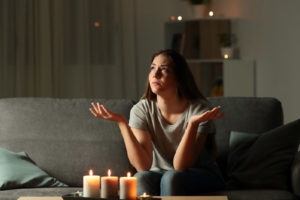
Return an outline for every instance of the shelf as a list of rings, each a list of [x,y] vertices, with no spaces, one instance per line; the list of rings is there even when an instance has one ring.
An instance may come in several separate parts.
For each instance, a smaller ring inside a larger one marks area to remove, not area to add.
[[[168,21],[165,23],[173,23],[171,24],[180,23],[191,22],[196,21],[200,21],[211,20],[209,21],[218,20],[231,20],[229,21],[237,20],[237,18],[233,18],[217,17],[205,17],[203,18],[196,18],[190,19],[180,20]]]
[[[253,60],[237,59],[187,59],[187,61],[186,59],[187,63],[196,64],[206,63],[208,64],[213,63],[211,64],[216,63],[223,63],[228,62],[243,61],[248,62],[246,61],[251,61]]]
[[[176,50],[182,54],[186,59],[197,60],[199,59],[204,60],[218,60],[212,62],[221,62],[222,59],[220,51],[219,35],[226,33],[231,34],[231,18],[202,18],[200,19],[196,19],[181,21],[170,21],[165,24],[165,47],[170,48]]]
[[[235,58],[233,59],[225,59],[221,56],[219,38],[219,34],[227,33],[231,35],[231,23],[237,19],[232,18],[208,17],[206,18],[190,19],[179,21],[169,21],[164,24],[165,34],[165,47],[173,49],[181,53],[186,59],[198,87],[204,96],[217,96],[221,95],[228,96],[256,96],[256,85],[255,87],[256,77],[255,62],[252,60],[247,60]]]
[[[222,63],[228,61],[237,60],[239,59],[187,59],[187,62],[190,63]]]

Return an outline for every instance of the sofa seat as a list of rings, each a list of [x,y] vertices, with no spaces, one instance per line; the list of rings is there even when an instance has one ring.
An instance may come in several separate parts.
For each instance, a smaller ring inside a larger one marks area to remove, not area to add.
[[[1,191],[1,195],[0,199],[3,200],[17,200],[19,197],[24,196],[61,196],[67,194],[73,193],[77,191],[82,191],[82,187],[59,187],[57,188],[25,188],[19,189],[5,190]]]

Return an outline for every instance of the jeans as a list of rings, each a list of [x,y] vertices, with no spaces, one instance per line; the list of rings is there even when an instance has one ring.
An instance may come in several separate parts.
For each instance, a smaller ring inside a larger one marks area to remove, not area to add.
[[[220,176],[208,170],[204,169],[190,169],[182,171],[172,170],[164,172],[158,171],[148,171],[138,172],[134,175],[137,179],[137,195],[141,195],[145,192],[150,195],[163,196],[189,195],[198,195],[202,193],[209,192],[217,190],[224,189],[225,186],[224,181]]]

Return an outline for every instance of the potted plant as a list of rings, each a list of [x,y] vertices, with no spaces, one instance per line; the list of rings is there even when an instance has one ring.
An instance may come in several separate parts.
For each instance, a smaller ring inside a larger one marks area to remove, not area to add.
[[[234,50],[232,45],[233,45],[235,38],[235,36],[233,34],[229,33],[221,33],[223,34],[219,34],[219,41],[221,48],[221,54],[222,58],[229,59],[229,58],[233,58],[233,52]]]
[[[192,8],[192,12],[194,16],[194,18],[198,18],[207,17],[208,15],[209,10],[208,6],[210,2],[210,0],[184,0],[187,1],[191,4]]]

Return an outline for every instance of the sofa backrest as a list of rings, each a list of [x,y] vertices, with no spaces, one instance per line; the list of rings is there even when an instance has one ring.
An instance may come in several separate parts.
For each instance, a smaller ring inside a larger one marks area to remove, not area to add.
[[[54,177],[71,186],[82,186],[82,176],[87,174],[89,169],[94,169],[95,173],[101,175],[105,175],[108,168],[112,170],[113,175],[124,176],[128,170],[134,172],[134,170],[128,161],[123,140],[118,127],[116,123],[96,118],[90,113],[89,109],[92,101],[99,101],[108,107],[111,111],[121,113],[128,119],[130,111],[135,102],[129,100],[80,99],[79,99],[26,98],[10,98],[6,99],[0,99],[0,147],[16,152],[25,151],[37,164],[40,167]],[[217,130],[216,139],[219,153],[217,161],[226,179],[227,159],[229,147],[229,140],[230,130],[258,133],[262,133],[283,124],[283,116],[281,104],[279,101],[273,98],[225,97],[216,97],[214,98],[208,98],[212,106],[221,105],[223,110],[226,114],[223,118],[215,120],[216,130]]]
[[[0,147],[16,152],[25,151],[34,162],[41,168],[57,179],[71,186],[82,186],[82,177],[88,174],[89,169],[93,169],[95,174],[106,175],[108,169],[112,170],[113,175],[124,176],[129,171],[135,172],[128,161],[123,140],[118,127],[116,123],[94,117],[89,110],[92,101],[99,101],[109,108],[111,111],[121,113],[128,119],[131,108],[135,102],[128,100],[112,100],[90,99],[62,99],[40,98],[9,98],[7,99],[0,99]]]
[[[226,112],[225,113],[225,117],[215,120],[216,130],[216,139],[218,150],[218,154],[217,161],[222,171],[225,178],[227,177],[227,160],[229,148],[229,137],[231,131],[238,131],[252,133],[262,133],[266,131],[270,130],[283,124],[283,113],[281,103],[277,99],[273,98],[262,97],[258,98],[254,97],[216,97],[212,98],[208,98],[212,106],[222,106],[222,111]]]

